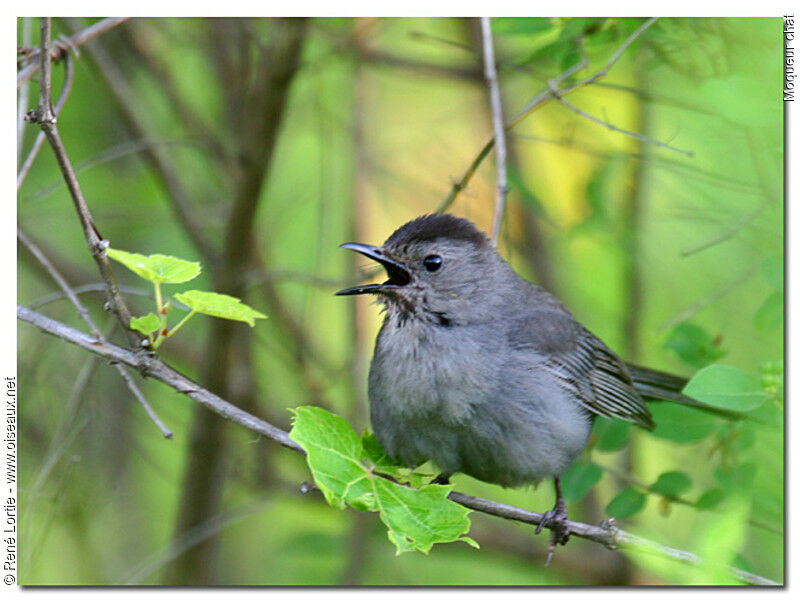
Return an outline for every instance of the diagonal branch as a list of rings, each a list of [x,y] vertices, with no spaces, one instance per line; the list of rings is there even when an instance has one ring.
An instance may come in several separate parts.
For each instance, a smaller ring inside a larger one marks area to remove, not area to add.
[[[237,407],[199,385],[161,361],[145,354],[139,354],[93,337],[27,308],[17,305],[17,318],[37,327],[46,333],[83,348],[101,357],[125,364],[166,384],[178,392],[184,394],[213,412],[252,431],[275,441],[287,448],[305,454],[301,446],[289,438],[285,431]],[[596,526],[568,520],[570,534],[596,542],[610,548],[626,548],[650,551],[695,566],[705,565],[704,560],[694,554],[645,539],[611,525]],[[449,498],[467,508],[502,518],[539,526],[543,518],[543,514],[452,491]],[[749,584],[777,586],[777,582],[727,565],[726,570],[737,579]]]
[[[50,31],[51,21],[49,17],[42,17],[41,22],[41,75],[39,109],[35,117],[49,142],[65,181],[80,221],[87,246],[98,267],[102,280],[105,282],[109,308],[117,318],[132,347],[138,346],[139,339],[129,328],[131,313],[120,295],[105,251],[109,243],[102,239],[95,225],[90,211],[83,196],[72,166],[58,132],[51,102],[51,72]]]

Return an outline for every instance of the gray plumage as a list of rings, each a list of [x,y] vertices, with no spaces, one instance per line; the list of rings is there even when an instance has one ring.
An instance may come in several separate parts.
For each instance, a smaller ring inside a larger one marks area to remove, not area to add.
[[[402,226],[380,248],[353,243],[344,245],[384,264],[390,279],[384,283],[347,289],[338,294],[375,293],[387,312],[377,340],[369,374],[370,417],[376,437],[390,456],[409,467],[430,459],[446,474],[462,472],[485,481],[510,486],[534,483],[545,477],[559,477],[586,446],[594,416],[618,417],[652,430],[653,422],[625,364],[595,336],[581,325],[553,295],[519,277],[471,222],[448,215],[424,216]]]

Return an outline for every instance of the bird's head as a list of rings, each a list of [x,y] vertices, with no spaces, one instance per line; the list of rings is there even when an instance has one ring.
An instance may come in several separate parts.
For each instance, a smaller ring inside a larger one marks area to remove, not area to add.
[[[399,313],[407,318],[420,319],[446,326],[478,322],[495,313],[505,294],[511,292],[503,283],[519,279],[499,256],[490,242],[470,221],[447,214],[422,216],[401,226],[380,246],[357,243],[345,243],[339,247],[355,251],[380,263],[386,270],[388,279],[382,283],[358,286],[339,291],[336,295],[376,294],[384,304],[389,314]]]

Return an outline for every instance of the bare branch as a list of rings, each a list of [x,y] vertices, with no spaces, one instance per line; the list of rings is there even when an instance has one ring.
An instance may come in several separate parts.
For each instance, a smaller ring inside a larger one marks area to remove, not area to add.
[[[23,230],[18,229],[17,238],[37,259],[69,299],[83,320],[89,327],[93,335],[99,340],[105,342],[105,338],[90,316],[88,311],[62,276],[38,247],[26,236]],[[164,426],[130,376],[121,365],[115,363],[115,367],[131,391],[142,406],[147,414],[166,438],[172,438],[172,432]]]
[[[302,452],[302,448],[288,437],[287,433],[269,423],[242,410],[213,393],[203,388],[193,381],[152,356],[144,350],[134,351],[128,350],[79,331],[22,306],[17,306],[18,318],[62,339],[72,343],[104,358],[124,364],[168,385],[179,393],[186,395],[215,413],[252,431],[275,441],[288,448]]]
[[[71,37],[55,42],[49,52],[51,61],[56,61],[65,56],[70,50],[74,50],[91,40],[122,23],[129,19],[129,17],[120,17],[116,18],[107,18],[85,29],[76,33]],[[41,68],[41,62],[34,60],[27,66],[18,73],[17,85],[18,89],[22,84],[30,79]],[[32,59],[41,55],[41,49],[37,49],[28,54],[28,59]]]
[[[565,107],[576,114],[612,131],[621,133],[637,140],[676,152],[682,154],[691,158],[694,157],[694,152],[678,148],[651,138],[644,135],[621,128],[609,122],[594,116],[580,109],[563,98],[556,87],[554,82],[550,82],[549,87],[554,97]]]
[[[64,81],[54,111],[54,119],[58,116],[65,103],[71,89],[73,78],[73,63],[68,54],[64,56],[65,66]],[[44,132],[40,130],[26,158],[19,171],[17,178],[17,189],[19,190],[37,155],[46,137]]]
[[[485,76],[486,82],[488,86],[494,134],[497,178],[496,189],[497,187],[495,213],[491,235],[491,239],[496,246],[502,220],[505,201],[508,192],[506,168],[506,145],[503,114],[493,47],[493,42],[489,17],[480,17]]]
[[[166,384],[178,392],[187,395],[213,412],[252,431],[271,439],[295,451],[305,454],[301,446],[289,438],[287,433],[271,424],[236,407],[173,369],[159,360],[142,352],[136,353],[97,339],[22,306],[17,306],[17,318],[31,324],[52,335],[83,348],[99,356],[128,365]],[[571,534],[599,543],[610,548],[620,547],[650,551],[695,566],[704,566],[704,561],[694,554],[666,546],[637,536],[611,525],[596,526],[569,520],[568,524]],[[451,500],[471,509],[502,518],[537,525],[543,520],[543,514],[456,492],[449,494]],[[756,585],[780,585],[775,581],[732,567],[725,567],[728,572],[741,581]],[[311,490],[313,486],[305,485],[305,491]]]
[[[132,347],[138,345],[138,338],[128,327],[131,316],[129,309],[121,297],[115,282],[105,250],[108,245],[107,241],[102,240],[83,196],[73,169],[57,130],[55,117],[52,110],[50,90],[51,86],[50,18],[43,16],[41,26],[41,66],[42,74],[40,86],[40,99],[37,119],[54,153],[65,181],[83,229],[87,246],[98,267],[101,277],[106,284],[109,307],[117,318]]]

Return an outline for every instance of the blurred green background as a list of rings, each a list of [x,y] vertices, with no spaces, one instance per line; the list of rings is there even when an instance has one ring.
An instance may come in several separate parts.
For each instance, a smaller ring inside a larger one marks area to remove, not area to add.
[[[204,263],[197,287],[235,294],[270,317],[251,330],[246,325],[197,316],[158,352],[161,358],[242,408],[288,429],[293,406],[320,405],[348,419],[358,431],[368,426],[366,376],[380,314],[368,299],[336,298],[331,293],[363,277],[368,264],[335,247],[346,240],[379,243],[406,220],[434,210],[492,134],[477,20],[452,18],[177,19],[131,19],[81,48],[58,127],[100,232],[116,248],[147,254],[164,253]],[[655,419],[669,426],[652,435],[618,425],[603,425],[581,461],[601,468],[599,482],[569,505],[571,519],[599,523],[613,499],[618,525],[639,535],[783,581],[783,187],[782,19],[662,19],[643,32],[603,78],[568,95],[569,102],[605,122],[689,152],[692,156],[602,127],[551,100],[508,131],[510,192],[498,248],[518,272],[559,296],[578,318],[627,360],[688,376],[713,360],[748,372],[762,384],[767,397],[755,420],[731,423],[654,405]],[[459,543],[397,557],[377,516],[328,508],[321,496],[298,491],[309,476],[302,457],[221,419],[161,384],[139,379],[147,399],[175,436],[165,441],[114,371],[85,352],[20,324],[20,584],[496,585],[732,584],[724,570],[696,568],[650,555],[615,551],[573,537],[545,569],[546,537],[525,526],[474,513],[472,533],[481,550]],[[644,18],[505,18],[492,20],[501,90],[507,121],[559,74],[585,56],[589,64],[571,82],[596,74]],[[18,193],[18,222],[74,287],[100,282],[52,153],[45,143]],[[18,301],[85,331],[69,301],[47,297],[57,289],[29,252],[19,247]],[[494,209],[494,155],[490,155],[449,210],[490,230]],[[453,479],[459,491],[539,511],[552,507],[551,486],[507,491],[460,475]],[[676,470],[690,479],[672,499],[651,490],[661,474]],[[102,329],[113,327],[99,293],[81,294]],[[53,19],[54,38],[83,29],[97,19]],[[38,45],[38,19],[19,19],[19,44]],[[115,264],[118,282],[150,294],[145,283]],[[151,312],[152,299],[126,294],[135,314]],[[34,141],[36,126],[22,129],[20,164]],[[63,82],[64,62],[54,65],[55,94]],[[31,81],[27,108],[36,108],[39,87]],[[190,217],[178,218],[176,198]]]

